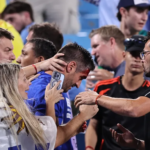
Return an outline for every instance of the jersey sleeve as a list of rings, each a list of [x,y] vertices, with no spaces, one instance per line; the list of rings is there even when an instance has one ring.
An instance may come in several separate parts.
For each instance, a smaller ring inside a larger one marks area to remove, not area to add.
[[[57,132],[57,128],[55,123],[52,117],[48,116],[37,116],[37,119],[41,122],[40,124],[42,129],[43,129],[45,136],[45,140],[47,144],[47,145],[49,148],[49,150],[53,150],[55,146]]]
[[[45,85],[41,86],[42,85],[36,87],[36,91],[34,90],[33,92],[33,90],[29,93],[27,94],[29,94],[29,98],[32,98],[28,100],[26,100],[30,107],[29,107],[33,113],[37,116],[45,116],[46,114],[46,105],[45,96],[45,92],[46,86]],[[60,114],[59,113],[59,111],[60,109],[58,103],[56,103],[55,106],[55,114],[57,118]]]

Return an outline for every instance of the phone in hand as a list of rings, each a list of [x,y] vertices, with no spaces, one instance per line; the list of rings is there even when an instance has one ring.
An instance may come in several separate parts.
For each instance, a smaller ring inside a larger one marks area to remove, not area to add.
[[[56,85],[58,81],[62,81],[61,82],[57,88],[57,90],[60,90],[62,87],[64,79],[64,75],[62,73],[55,71],[53,71],[53,72],[50,83],[50,89],[54,87],[55,85],[55,83]]]

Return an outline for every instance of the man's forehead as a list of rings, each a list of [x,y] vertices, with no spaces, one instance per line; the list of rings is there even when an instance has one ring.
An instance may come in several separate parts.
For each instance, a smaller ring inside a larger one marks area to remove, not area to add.
[[[92,36],[94,37],[91,38],[91,41],[97,41],[101,40],[101,38],[100,34],[96,34]]]
[[[28,49],[32,49],[33,48],[33,44],[28,42],[24,45],[24,49],[23,47],[24,50]]]
[[[6,46],[11,48],[12,49],[13,49],[13,45],[11,40],[4,37],[0,38],[0,45],[4,47],[6,47]]]
[[[90,71],[89,69],[86,69],[81,72],[81,73],[86,76],[88,76],[88,75]]]

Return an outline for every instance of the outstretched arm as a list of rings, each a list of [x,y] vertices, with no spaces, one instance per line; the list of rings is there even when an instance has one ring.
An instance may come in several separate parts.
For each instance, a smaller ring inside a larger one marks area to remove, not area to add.
[[[70,121],[66,124],[62,126],[59,126],[57,130],[57,136],[55,146],[55,148],[61,145],[67,141],[73,136],[76,135],[85,121],[93,117],[98,111],[98,107],[96,105],[92,106],[83,105],[81,106],[80,107],[80,113]]]
[[[46,71],[48,70],[52,70],[52,71],[56,70],[63,73],[64,69],[63,65],[64,67],[66,64],[65,62],[57,58],[64,55],[65,54],[59,53],[57,54],[53,57],[47,60],[34,64],[35,66],[37,68],[34,68],[34,66],[30,65],[22,68],[24,71],[26,75],[26,77],[31,77],[29,76],[33,75],[42,70]]]
[[[150,112],[150,99],[146,97],[140,97],[136,99],[132,99],[114,98],[102,95],[97,100],[97,104],[102,106],[121,115],[133,117],[139,117],[144,115]],[[87,92],[83,92],[76,96],[75,103],[76,107],[83,104],[89,104],[87,105],[95,104],[96,99],[98,95],[96,92],[92,91],[85,91]]]

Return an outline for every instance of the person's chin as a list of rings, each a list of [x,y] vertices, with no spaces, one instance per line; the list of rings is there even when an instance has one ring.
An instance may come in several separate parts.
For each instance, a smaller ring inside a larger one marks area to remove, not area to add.
[[[64,89],[64,93],[68,92],[71,88],[71,87],[67,89]]]
[[[136,28],[137,32],[140,32],[142,30],[144,26],[139,26]]]
[[[68,91],[68,90],[64,90],[63,93],[69,92]]]

